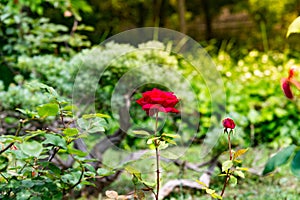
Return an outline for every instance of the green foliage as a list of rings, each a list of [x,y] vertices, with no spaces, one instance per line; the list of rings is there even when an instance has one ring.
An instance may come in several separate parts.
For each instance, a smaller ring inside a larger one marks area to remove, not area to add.
[[[217,65],[225,80],[225,85],[227,93],[228,105],[227,109],[231,117],[239,119],[237,122],[240,127],[243,127],[243,132],[239,132],[244,138],[246,142],[255,145],[262,142],[268,142],[271,147],[277,148],[283,145],[287,145],[293,141],[297,142],[297,130],[300,126],[297,113],[298,108],[295,104],[291,104],[283,95],[280,86],[280,79],[286,76],[286,70],[292,65],[297,63],[297,61],[289,58],[288,54],[273,52],[264,53],[253,50],[242,56],[236,60],[227,53],[223,51],[219,52],[218,57],[215,58]]]
[[[291,163],[291,169],[292,173],[297,177],[300,178],[300,151],[297,151]]]
[[[293,154],[296,147],[295,145],[290,145],[292,146],[287,147],[268,160],[268,161],[263,171],[263,175],[265,175],[273,171],[278,167],[282,165],[287,163],[292,154]]]
[[[85,185],[94,185],[93,181],[96,176],[108,176],[114,173],[113,169],[109,171],[101,168],[97,170],[89,163],[94,161],[86,157],[87,153],[81,151],[73,148],[73,141],[83,136],[82,130],[69,127],[65,124],[64,117],[72,116],[73,113],[65,112],[65,108],[68,107],[68,103],[61,99],[53,88],[44,84],[37,83],[30,86],[35,87],[45,91],[50,100],[54,102],[41,105],[35,108],[38,115],[34,114],[27,118],[20,120],[20,124],[14,136],[6,135],[1,137],[1,143],[5,148],[1,150],[0,161],[0,172],[2,176],[0,179],[0,195],[1,199],[60,199],[74,189],[83,187]],[[33,120],[38,121],[42,121],[49,116],[60,121],[63,127],[53,131],[33,130],[27,130],[24,134],[19,134],[22,128],[25,123],[32,123]],[[60,168],[51,162],[55,154],[63,157],[72,156],[75,162],[69,168],[65,169]],[[90,115],[88,119],[96,119],[100,120],[108,115],[96,113]],[[97,124],[98,130],[103,130],[104,122]],[[35,112],[20,109],[23,114]],[[81,117],[77,120],[83,120]]]

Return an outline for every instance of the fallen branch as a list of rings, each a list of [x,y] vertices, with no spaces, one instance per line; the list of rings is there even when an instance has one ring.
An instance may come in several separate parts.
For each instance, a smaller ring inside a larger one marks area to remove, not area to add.
[[[162,188],[159,197],[159,199],[163,199],[168,196],[169,196],[172,191],[174,191],[175,188],[180,187],[192,189],[196,189],[198,190],[203,189],[203,186],[198,183],[195,181],[188,180],[182,179],[179,179],[175,180],[171,180],[166,183]],[[214,171],[214,168],[217,166],[219,154],[218,156],[213,157],[210,161],[196,165],[189,163],[193,170],[198,171],[200,171],[199,166],[202,167],[208,164],[210,164],[210,165],[207,170],[204,171],[204,172],[198,180],[209,186],[210,182],[210,179]],[[198,165],[198,169],[194,167]],[[181,161],[177,160],[177,163]]]

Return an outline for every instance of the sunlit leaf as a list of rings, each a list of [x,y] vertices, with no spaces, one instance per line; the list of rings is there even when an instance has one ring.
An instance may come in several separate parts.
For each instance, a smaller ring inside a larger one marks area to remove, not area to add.
[[[203,182],[198,180],[195,180],[197,183],[205,187],[209,187]]]
[[[234,159],[235,159],[244,154],[249,150],[247,149],[241,149],[237,150],[234,154]]]
[[[148,136],[151,134],[147,131],[143,130],[136,130],[132,131],[132,132],[137,135],[143,135]]]
[[[78,129],[74,128],[67,128],[65,129],[64,129],[63,133],[67,136],[74,136],[78,134],[79,133]]]
[[[82,118],[87,119],[98,117],[99,118],[110,118],[110,116],[105,114],[98,113],[94,113],[92,114],[86,114],[82,116]]]
[[[211,194],[215,193],[215,190],[214,190],[207,188],[205,189],[207,194]]]
[[[242,178],[245,178],[245,176],[243,172],[238,170],[234,171],[234,173],[238,176]]]
[[[167,143],[171,144],[176,145],[176,142],[171,139],[167,137],[161,137],[161,139]]]
[[[44,104],[39,106],[36,108],[39,116],[43,118],[45,117],[52,116],[56,116],[58,114],[59,108],[58,104],[52,103],[47,103],[49,104]]]
[[[243,171],[248,171],[250,169],[243,167],[238,167],[235,169]]]
[[[229,169],[233,166],[233,164],[232,160],[228,160],[222,163],[222,172],[223,172]]]
[[[180,138],[180,135],[176,134],[172,134],[164,133],[160,136],[164,136],[172,138]]]
[[[300,33],[300,17],[297,17],[290,25],[288,28],[288,30],[286,36],[287,37],[288,37],[293,33]]]
[[[215,193],[211,194],[212,199],[213,198],[222,200],[222,198],[219,194]]]

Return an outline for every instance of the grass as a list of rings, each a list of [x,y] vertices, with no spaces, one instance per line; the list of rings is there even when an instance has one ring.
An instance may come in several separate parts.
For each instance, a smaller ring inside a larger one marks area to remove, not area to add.
[[[268,176],[260,176],[254,173],[246,172],[246,179],[238,179],[238,184],[234,187],[228,186],[225,192],[224,199],[233,200],[259,200],[263,199],[270,200],[277,200],[281,199],[290,200],[294,200],[299,199],[300,193],[299,180],[291,174],[288,165],[285,165],[278,169],[277,169],[275,173]],[[262,170],[268,158],[275,150],[271,150],[264,146],[260,146],[250,149],[243,158],[244,162],[243,166],[251,168],[254,171],[259,174]],[[178,167],[173,164],[161,162],[163,171],[162,176],[163,183],[171,179],[177,179],[181,178],[193,180],[197,179],[202,175],[194,171],[186,170],[183,173]],[[118,191],[119,194],[125,194],[134,190],[134,186],[131,180],[131,175],[125,172],[119,177],[121,178],[105,189]],[[153,158],[147,158],[139,161],[131,165],[133,166],[141,171],[143,179],[154,183],[154,162]],[[211,198],[203,191],[182,190],[178,189],[168,197],[169,200],[182,199],[186,200],[191,199],[203,200]],[[200,163],[204,161],[199,159],[199,146],[195,145],[188,148],[185,154],[179,159],[182,159],[192,163]],[[223,183],[223,177],[216,176],[221,172],[216,168],[214,174],[211,179],[211,183],[210,187],[220,193]],[[112,158],[116,158],[116,162],[122,158],[119,151],[111,150],[105,153],[104,162],[109,160],[112,164]],[[168,150],[174,152],[178,151],[180,147],[173,147]]]

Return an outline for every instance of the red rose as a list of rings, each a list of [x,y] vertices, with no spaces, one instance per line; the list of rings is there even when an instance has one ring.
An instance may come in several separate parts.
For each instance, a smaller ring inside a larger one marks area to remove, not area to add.
[[[291,84],[292,84],[298,88],[299,91],[300,89],[300,83],[295,80],[294,78],[295,72],[297,69],[294,67],[293,67],[289,70],[289,74],[288,78],[285,78],[281,79],[281,87],[286,97],[290,99],[293,99],[294,96],[291,89]]]
[[[153,116],[155,113],[162,112],[169,113],[167,112],[179,113],[179,111],[173,107],[179,102],[179,99],[172,93],[174,92],[166,92],[155,88],[150,91],[148,91],[142,94],[144,96],[136,101],[139,105],[141,105],[143,110],[146,111],[147,115]]]
[[[227,118],[222,121],[223,123],[224,128],[228,128],[233,129],[235,128],[235,124],[233,120],[231,118]]]
[[[281,81],[281,86],[284,93],[287,98],[292,99],[293,99],[293,94],[291,90],[290,83],[288,78],[283,78]]]

